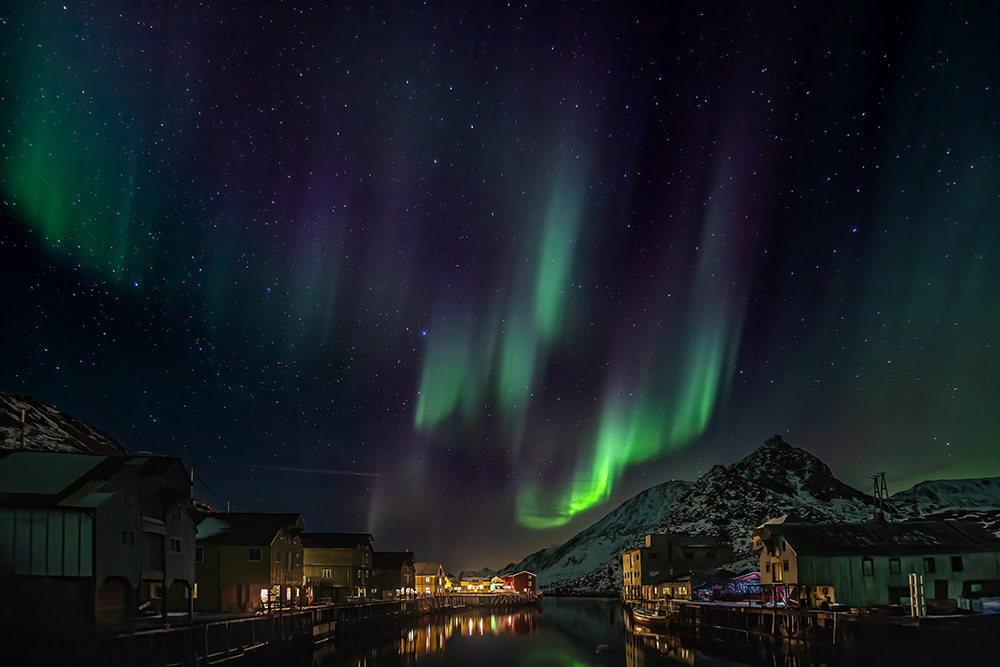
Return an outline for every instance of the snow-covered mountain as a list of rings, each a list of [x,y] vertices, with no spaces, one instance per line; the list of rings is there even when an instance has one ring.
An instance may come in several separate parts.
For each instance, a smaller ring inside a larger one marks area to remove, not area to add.
[[[512,563],[501,571],[501,575],[525,570],[536,573],[539,586],[550,589],[575,580],[601,568],[611,561],[620,560],[620,554],[648,533],[654,532],[664,512],[672,506],[690,487],[690,482],[680,481],[668,481],[641,492],[562,545],[547,548],[531,554],[517,564]]]
[[[109,435],[93,426],[81,422],[70,415],[43,404],[29,397],[0,392],[0,449],[20,449],[105,455],[128,455],[128,451]],[[21,421],[22,409],[25,416],[23,427]]]
[[[536,573],[541,588],[550,592],[589,594],[615,594],[621,585],[621,552],[640,546],[646,533],[684,533],[694,535],[713,535],[732,549],[733,561],[727,568],[739,572],[757,569],[757,556],[748,548],[751,531],[766,520],[791,512],[801,520],[815,522],[861,522],[873,519],[872,497],[836,479],[827,465],[808,452],[792,446],[776,435],[742,460],[730,466],[717,465],[693,483],[672,481],[641,493],[561,546],[547,548],[503,569],[505,573],[525,569]],[[1000,528],[1000,478],[925,482],[889,498],[899,518],[975,518],[991,528]]]
[[[924,481],[907,490],[893,494],[890,498],[890,505],[896,517],[904,519],[921,518],[951,520],[971,520],[981,522],[987,529],[1000,533],[1000,477],[990,478]]]

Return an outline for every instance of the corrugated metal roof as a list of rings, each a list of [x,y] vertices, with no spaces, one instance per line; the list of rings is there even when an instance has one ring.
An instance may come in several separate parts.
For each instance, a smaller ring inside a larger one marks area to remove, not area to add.
[[[798,555],[908,555],[962,553],[1000,551],[1000,540],[976,523],[964,521],[920,521],[900,523],[881,522],[845,524],[818,524],[788,523],[760,527],[760,536],[763,540],[784,538]]]

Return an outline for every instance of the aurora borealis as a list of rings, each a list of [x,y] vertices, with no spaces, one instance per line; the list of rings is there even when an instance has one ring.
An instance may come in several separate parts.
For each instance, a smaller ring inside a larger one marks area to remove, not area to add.
[[[28,2],[0,4],[0,270],[2,277],[0,391],[30,395],[107,431],[129,449],[182,457],[195,472],[200,499],[239,511],[301,511],[309,530],[372,531],[377,549],[409,549],[456,569],[499,566],[569,537],[642,488],[734,462],[775,433],[823,458],[842,480],[859,487],[884,469],[892,492],[923,479],[999,475],[1000,229],[1000,16],[985,4],[612,2],[540,3],[382,2],[366,3]]]

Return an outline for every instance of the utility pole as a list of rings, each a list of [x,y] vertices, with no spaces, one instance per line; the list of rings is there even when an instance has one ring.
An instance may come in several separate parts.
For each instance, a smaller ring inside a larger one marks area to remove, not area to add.
[[[885,509],[888,507],[891,520],[892,512],[891,506],[888,506],[888,496],[887,487],[885,479],[885,471],[872,475],[873,483],[873,507],[874,515],[873,517],[875,521],[885,521]]]

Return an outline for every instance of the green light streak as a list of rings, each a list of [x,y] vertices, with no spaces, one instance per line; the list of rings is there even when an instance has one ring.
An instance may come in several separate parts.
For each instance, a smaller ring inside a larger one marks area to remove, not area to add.
[[[77,40],[65,39],[40,17],[35,32],[35,48],[24,48],[17,54],[18,66],[12,74],[11,117],[13,121],[2,167],[6,193],[29,228],[43,240],[52,254],[72,257],[77,263],[100,273],[102,278],[118,284],[131,283],[138,276],[131,275],[147,266],[148,242],[131,231],[134,206],[135,140],[123,126],[119,99],[114,95],[115,84],[86,66],[95,55]]]
[[[480,344],[470,328],[452,329],[431,333],[424,360],[414,424],[421,429],[432,429],[457,411],[466,423],[474,421],[483,391],[484,375],[481,370],[482,366],[474,354]]]

